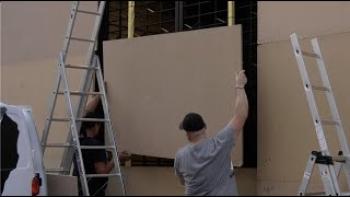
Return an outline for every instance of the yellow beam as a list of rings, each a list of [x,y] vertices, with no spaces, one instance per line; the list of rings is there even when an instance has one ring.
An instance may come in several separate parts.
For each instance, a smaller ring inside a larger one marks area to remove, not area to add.
[[[135,11],[135,1],[128,1],[128,38],[130,38],[134,37],[134,27]]]
[[[235,11],[234,6],[234,1],[227,1],[228,5],[228,9],[227,13],[228,21],[227,19],[228,23],[228,26],[232,26],[234,23],[235,14],[234,9]]]

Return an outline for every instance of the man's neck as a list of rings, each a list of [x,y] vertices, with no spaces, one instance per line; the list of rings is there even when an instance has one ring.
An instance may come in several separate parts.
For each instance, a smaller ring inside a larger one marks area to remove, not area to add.
[[[205,133],[206,132],[201,132],[196,135],[196,134],[190,136],[190,141],[192,144],[196,144],[203,140],[204,139],[208,138],[207,137]]]

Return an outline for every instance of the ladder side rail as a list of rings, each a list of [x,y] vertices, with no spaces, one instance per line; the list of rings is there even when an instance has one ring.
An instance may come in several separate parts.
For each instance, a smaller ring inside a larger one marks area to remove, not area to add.
[[[46,149],[45,145],[46,145],[51,125],[51,121],[56,104],[57,98],[57,92],[59,91],[60,84],[61,78],[60,74],[58,74],[55,91],[56,93],[52,93],[55,94],[51,96],[49,103],[49,119],[47,120],[46,121],[41,141],[43,149],[43,155]],[[68,24],[68,27],[66,31],[63,47],[62,51],[63,53],[63,62],[65,62],[66,56],[67,52],[68,53],[70,41],[69,38],[71,37],[74,27],[76,17],[77,13],[75,10],[77,10],[79,6],[79,1],[74,1],[72,4],[70,11],[70,16]]]
[[[98,9],[98,13],[100,13],[95,19],[94,27],[93,32],[91,36],[91,40],[95,40],[95,42],[90,44],[88,50],[86,62],[85,62],[88,67],[93,67],[97,66],[92,61],[94,50],[96,45],[96,41],[98,36],[99,31],[103,15],[106,1],[101,1],[99,6]],[[84,71],[84,76],[81,81],[81,92],[87,92],[91,87],[93,79],[93,75],[96,71],[94,69],[90,69],[85,72]],[[85,111],[84,105],[85,106],[86,105],[88,97],[84,95],[82,97],[81,95],[79,102],[78,101],[78,106],[75,113],[76,113],[76,117],[82,117]],[[78,124],[78,128],[80,128],[80,124]]]
[[[52,91],[52,95],[50,96],[48,112],[49,112],[47,117],[48,117],[45,121],[45,125],[42,136],[41,143],[43,155],[44,155],[46,148],[47,141],[48,139],[49,133],[51,126],[53,116],[57,101],[57,93],[54,93]],[[55,87],[56,92],[59,90],[61,82],[61,77],[58,71],[57,74],[57,75]],[[57,66],[58,70],[59,72],[59,68]]]
[[[329,165],[325,164],[318,164],[319,170],[321,177],[322,182],[325,189],[325,191],[326,195],[330,196],[331,195],[335,196],[340,194],[339,187],[338,188],[338,183],[337,179],[334,180],[330,174],[331,174],[330,170]]]
[[[76,125],[74,114],[72,106],[72,102],[70,96],[68,80],[67,81],[66,74],[64,64],[63,54],[61,52],[60,57],[60,63],[59,65],[60,69],[60,73],[63,81],[64,87],[65,97],[67,108],[70,110],[68,111],[71,121],[71,130],[73,137],[73,143],[77,146],[76,149],[78,162],[77,166],[79,170],[81,183],[83,191],[83,194],[89,196],[89,191],[85,172],[85,168],[83,162],[82,152],[80,148],[80,144],[79,137],[77,130]]]
[[[68,149],[64,152],[62,159],[60,167],[64,169],[67,170],[71,169],[73,158],[74,152]],[[78,107],[75,112],[77,118],[78,118],[82,117],[85,111],[85,107],[84,106],[86,105],[88,97],[89,96],[84,94],[80,96]],[[81,91],[82,92],[87,92],[90,88],[93,80],[92,80],[94,72],[94,70],[90,70],[84,72],[87,72],[86,75],[85,83],[82,85],[84,86]],[[70,131],[69,133],[66,140],[67,143],[72,143],[72,134]],[[76,125],[78,133],[80,133],[81,123],[82,122],[76,122]]]
[[[77,12],[80,2],[78,1],[74,1],[72,5],[72,7],[70,13],[70,19],[69,21],[67,30],[65,36],[64,43],[62,51],[64,56],[63,58],[63,62],[65,65],[65,61],[68,53],[70,42],[70,38],[72,35],[74,27],[77,14]]]
[[[318,140],[323,155],[330,155],[329,150],[324,133],[324,131],[321,122],[320,116],[317,108],[315,99],[314,95],[312,91],[311,85],[306,68],[305,67],[305,63],[302,56],[302,52],[298,41],[297,35],[295,33],[290,36],[293,48],[293,52],[296,58],[299,70],[302,78],[303,84],[307,99],[308,103],[309,109],[311,113],[313,121],[315,127]]]
[[[107,98],[102,75],[100,62],[98,57],[96,54],[93,61],[96,62],[97,70],[97,78],[99,89],[103,94],[101,100],[103,108],[105,118],[109,120],[105,124],[107,128],[106,127],[107,134],[108,132],[108,137],[114,147],[115,147],[113,151],[114,151],[115,155],[113,156],[114,162],[116,166],[115,167],[117,171],[117,173],[120,173],[120,182],[122,189],[123,195],[126,195],[126,189],[124,183],[124,182],[121,171],[119,159],[118,154],[118,148],[117,144],[113,130],[110,117],[110,112],[109,110]]]
[[[343,126],[338,110],[336,103],[336,102],[333,91],[331,87],[331,86],[327,72],[324,61],[318,42],[317,38],[315,38],[311,40],[311,41],[314,53],[315,53],[320,57],[317,60],[318,67],[323,85],[329,89],[329,90],[326,94],[326,95],[330,109],[333,120],[338,122],[339,123],[335,125],[336,127],[337,134],[341,149],[345,155],[349,156],[350,154],[347,138]],[[345,168],[345,172],[346,176],[348,189],[350,189],[350,172],[349,168]]]
[[[106,1],[100,1],[98,9],[98,13],[101,13],[95,19],[93,30],[91,36],[91,40],[94,40],[95,42],[90,44],[88,50],[85,63],[87,65],[91,65],[93,58],[95,50],[95,48],[97,44],[97,40],[102,21],[103,18]]]
[[[101,24],[103,16],[106,1],[101,1],[97,11],[101,14],[97,16],[95,20],[93,32],[91,36],[91,40],[95,40],[95,42],[89,45],[88,54],[87,52],[86,62],[85,62],[87,66],[92,67],[96,66],[92,60],[93,59],[96,42]],[[91,69],[90,69],[85,72],[85,76],[83,78],[81,82],[81,91],[83,92],[88,90],[91,86],[92,80],[92,76],[95,70]],[[83,96],[80,99],[76,113],[78,118],[79,117],[84,113],[84,107],[82,107],[86,105],[87,98]]]
[[[306,194],[308,185],[309,185],[313,170],[315,165],[316,157],[315,155],[311,154],[310,154],[304,173],[302,182],[299,187],[298,194],[298,195],[302,196]]]
[[[342,163],[336,163],[335,165],[335,169],[337,177],[339,178],[339,176],[344,164]]]
[[[336,103],[329,79],[325,65],[324,61],[318,42],[316,38],[315,37],[312,41],[313,51],[321,58],[317,58],[318,67],[320,72],[322,81],[324,86],[328,88],[329,90],[326,94],[328,102],[330,106],[332,117],[334,121],[338,121],[339,124],[336,124],[336,127],[339,141],[341,145],[342,150],[345,155],[349,155],[350,153],[346,134],[345,133],[337,107]]]
[[[91,36],[91,40],[94,40],[95,42],[89,44],[89,47],[87,55],[86,65],[90,67],[94,66],[93,65],[91,61],[96,43],[96,41],[99,31],[100,26],[105,6],[105,1],[101,1],[97,11],[101,14],[96,16],[95,21],[93,32]],[[90,89],[93,79],[92,75],[95,73],[95,69],[89,69],[84,72],[84,76],[81,81],[80,84],[81,89],[79,90],[82,92],[86,92]],[[71,168],[73,159],[73,155],[74,153],[70,150],[69,149],[64,152],[62,161],[61,162],[61,168],[65,169],[67,170]],[[82,117],[85,111],[84,105],[85,106],[86,105],[88,97],[87,95],[82,95],[78,103],[78,106],[75,111],[76,117]],[[72,137],[70,133],[66,141],[68,142],[72,142]],[[80,122],[76,124],[78,131],[80,130],[81,124]],[[77,11],[78,10],[74,10],[76,15]]]
[[[333,181],[332,180],[333,187],[336,193],[335,195],[339,195],[341,192],[339,185],[337,173],[335,167],[333,163],[332,165],[328,165],[328,168],[330,173],[330,177]]]

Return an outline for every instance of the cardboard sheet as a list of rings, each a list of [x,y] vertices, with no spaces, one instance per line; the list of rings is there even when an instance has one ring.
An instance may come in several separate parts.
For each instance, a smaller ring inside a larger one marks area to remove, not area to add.
[[[235,88],[235,72],[240,70],[242,66],[241,41],[241,26],[233,26],[177,33],[142,37],[104,42],[104,60],[105,78],[107,82],[109,100],[113,126],[117,134],[121,150],[127,150],[133,153],[138,154],[168,158],[173,158],[177,150],[188,142],[184,132],[177,127],[187,112],[196,112],[202,115],[207,124],[209,134],[211,137],[226,125],[233,115]],[[242,165],[242,140],[240,137],[236,146],[234,156],[234,165]]]

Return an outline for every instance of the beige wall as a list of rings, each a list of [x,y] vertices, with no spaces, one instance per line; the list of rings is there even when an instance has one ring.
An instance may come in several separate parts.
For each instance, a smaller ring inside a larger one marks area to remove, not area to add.
[[[302,36],[306,37],[331,34],[337,33],[348,32],[350,31],[350,24],[349,20],[350,16],[350,2],[344,1],[307,1],[303,2],[299,1],[258,1],[258,42],[263,44],[276,41],[287,40],[289,39],[289,35],[293,32],[297,32]]]
[[[170,158],[174,158],[176,151],[187,143],[186,134],[177,127],[187,112],[196,112],[201,114],[206,122],[208,133],[212,136],[227,125],[233,116],[235,94],[234,87],[234,74],[242,68],[241,44],[241,26],[232,26],[185,32],[120,40],[115,40],[104,42],[104,56],[105,76],[108,86],[109,100],[113,126],[117,132],[119,144],[122,149],[137,154]],[[233,160],[236,166],[242,166],[242,139],[237,139]]]
[[[350,43],[350,24],[347,19],[350,13],[350,4],[346,2],[258,2],[258,37],[260,45],[258,47],[258,150],[257,193],[261,195],[295,195],[299,186],[310,150],[319,150],[311,117],[309,111],[299,72],[289,39],[290,33],[295,32],[302,37],[308,37],[302,41],[302,47],[311,52],[309,38],[317,36],[319,41],[335,96],[346,133],[349,137],[350,123],[347,119],[350,115],[347,75],[350,71],[348,66],[350,61],[348,54]],[[332,153],[337,153],[338,147],[334,129],[327,127],[326,133]],[[311,76],[312,81],[319,84],[320,80],[315,62],[307,59],[306,64]],[[322,191],[322,186],[316,170],[310,188],[314,191]],[[329,108],[320,108],[322,116],[329,116]],[[317,100],[320,105],[325,104],[325,97],[318,95]],[[342,176],[342,187],[344,187],[344,181]]]
[[[22,1],[8,2],[6,1],[2,3],[2,19],[1,23],[2,39],[2,48],[7,50],[2,50],[2,65],[9,65],[23,62],[47,59],[56,58],[62,47],[70,12],[71,2],[47,1]],[[94,18],[88,15],[82,15],[80,13],[77,17],[77,28],[72,32],[76,36],[89,37],[90,30],[93,26]],[[88,44],[75,43],[72,49],[72,54],[77,55],[81,55],[85,54],[83,48]],[[97,1],[92,1],[90,2],[84,2],[81,6],[82,9],[91,10],[97,9]]]
[[[308,108],[307,103],[298,69],[291,46],[290,41],[282,41],[259,46],[258,51],[258,129],[258,176],[259,194],[295,194],[303,173],[308,156],[311,150],[320,150],[316,139],[316,135]],[[324,56],[330,79],[345,129],[348,135],[350,130],[350,123],[347,118],[350,117],[350,96],[348,93],[348,79],[347,74],[350,72],[348,64],[350,60],[348,53],[350,44],[350,33],[333,35],[321,36],[319,40],[323,56]],[[335,130],[326,126],[326,135],[330,141],[333,155],[339,150],[336,144]],[[316,65],[310,61],[307,61],[307,65],[312,76],[313,81],[318,85]],[[323,117],[331,117],[328,108],[321,108],[321,113]],[[318,93],[317,100],[320,105],[325,104],[325,97]],[[302,43],[305,48],[309,43],[309,38]],[[265,189],[272,185],[275,189]]]
[[[68,22],[71,2],[10,2],[6,1],[1,4],[1,70],[1,101],[13,105],[28,105],[32,107],[34,119],[36,120],[37,129],[40,136],[44,127],[45,119],[48,112],[48,106],[49,96],[53,90],[57,72],[57,57],[63,45],[63,40]],[[85,57],[83,55],[86,50],[88,45],[84,45],[73,43],[71,49],[72,55],[68,57],[68,63],[82,64]],[[93,22],[90,18],[79,16],[78,28],[73,32],[79,36],[85,36],[84,33],[90,32]],[[50,141],[61,142],[65,142],[65,125],[53,125],[54,130],[49,138]],[[45,156],[47,167],[51,168],[60,158],[60,151],[56,151],[50,150]],[[76,72],[72,72],[69,76],[70,86],[74,89],[78,90],[80,82],[80,73]],[[96,8],[97,2],[85,2],[82,6],[83,9],[92,10]],[[63,101],[63,97],[60,98],[57,110],[59,115],[65,116]]]

